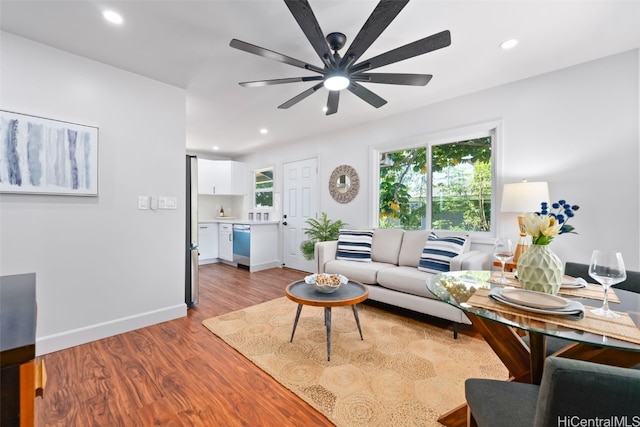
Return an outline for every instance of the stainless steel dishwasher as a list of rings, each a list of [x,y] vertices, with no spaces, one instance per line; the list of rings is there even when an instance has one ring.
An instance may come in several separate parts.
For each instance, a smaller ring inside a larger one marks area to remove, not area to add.
[[[250,241],[251,225],[245,224],[233,224],[233,261],[239,265],[250,266]]]

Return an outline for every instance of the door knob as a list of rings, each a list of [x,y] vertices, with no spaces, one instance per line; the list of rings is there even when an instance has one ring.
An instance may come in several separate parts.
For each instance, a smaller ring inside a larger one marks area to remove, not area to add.
[[[286,221],[282,223],[284,226],[288,225],[288,224]]]

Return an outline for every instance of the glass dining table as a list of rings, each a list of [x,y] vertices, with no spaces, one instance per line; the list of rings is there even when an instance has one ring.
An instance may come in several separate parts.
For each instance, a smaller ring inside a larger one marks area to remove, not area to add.
[[[590,307],[601,307],[603,291],[599,285],[588,284],[583,290],[574,288],[559,295],[569,301],[576,301],[584,306],[584,317],[580,319],[544,314],[501,304],[491,297],[492,292],[500,292],[505,286],[520,287],[514,275],[510,275],[511,284],[503,285],[495,283],[491,271],[456,271],[435,275],[427,283],[428,289],[439,299],[464,311],[471,321],[475,330],[479,332],[509,370],[510,380],[537,384],[541,381],[544,362],[547,355],[547,337],[555,337],[565,341],[554,340],[554,347],[560,347],[553,355],[630,368],[640,363],[640,294],[613,288],[609,291],[611,309],[623,315],[622,323],[608,322],[589,313]],[[466,418],[466,404],[439,418],[443,425],[464,425]]]

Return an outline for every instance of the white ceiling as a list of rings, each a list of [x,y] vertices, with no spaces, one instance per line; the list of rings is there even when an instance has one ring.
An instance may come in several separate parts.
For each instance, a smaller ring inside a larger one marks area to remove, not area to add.
[[[273,144],[290,142],[372,121],[432,103],[639,47],[640,43],[640,0],[568,1],[505,0],[501,1],[412,0],[361,59],[368,58],[446,29],[451,30],[452,42],[450,47],[381,68],[375,71],[433,74],[431,82],[425,87],[365,84],[370,89],[387,100],[388,104],[377,110],[345,90],[341,95],[338,113],[327,117],[321,110],[327,100],[327,91],[322,89],[288,110],[276,109],[278,105],[312,86],[315,82],[251,88],[239,87],[238,82],[315,74],[228,47],[230,40],[236,38],[320,66],[320,61],[282,0],[227,0],[173,1],[168,0],[88,1],[0,1],[0,14],[2,30],[186,89],[187,93],[187,127],[186,146],[188,150],[213,153],[212,146],[219,146],[218,156],[234,157]],[[377,0],[309,0],[324,33],[338,31],[347,34],[347,47],[377,4]],[[125,23],[117,27],[103,20],[100,12],[108,7],[123,15]],[[504,52],[497,47],[502,41],[514,37],[521,41],[515,49]],[[266,136],[258,132],[263,127],[270,131]]]

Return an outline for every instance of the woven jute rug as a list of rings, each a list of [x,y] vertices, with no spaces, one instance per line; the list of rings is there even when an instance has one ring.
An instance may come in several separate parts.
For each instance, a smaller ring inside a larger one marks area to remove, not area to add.
[[[331,360],[327,361],[326,336],[323,307],[303,306],[293,342],[289,342],[297,304],[284,297],[278,299],[203,321],[204,326],[282,384],[323,414],[337,426],[439,426],[437,419],[440,415],[464,403],[464,380],[471,377],[480,378],[507,379],[508,371],[484,341],[460,334],[455,341],[451,332],[408,318],[365,305],[358,305],[364,340],[360,339],[351,307],[332,308],[332,339]]]

